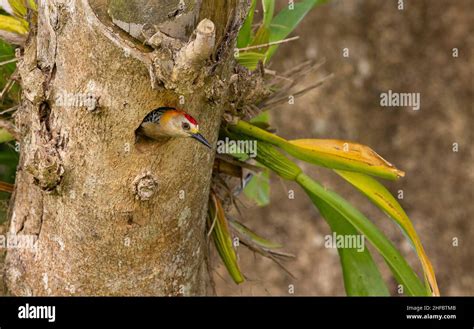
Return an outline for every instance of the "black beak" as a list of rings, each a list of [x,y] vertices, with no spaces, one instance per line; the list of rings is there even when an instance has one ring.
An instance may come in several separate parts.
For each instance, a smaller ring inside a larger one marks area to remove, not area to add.
[[[195,133],[197,134],[192,134],[191,137],[197,140],[208,147],[208,148],[212,149],[211,145],[209,143],[200,133]]]

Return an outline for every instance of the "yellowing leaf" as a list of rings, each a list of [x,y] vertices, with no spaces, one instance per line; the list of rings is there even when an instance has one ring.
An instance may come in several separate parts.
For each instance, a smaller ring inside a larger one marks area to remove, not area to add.
[[[0,191],[11,193],[12,193],[14,189],[14,185],[12,184],[0,181]]]
[[[369,147],[359,144],[347,141],[327,139],[302,139],[289,141],[274,134],[259,128],[256,126],[242,120],[240,120],[235,124],[229,126],[229,129],[239,134],[243,134],[256,139],[267,142],[282,149],[291,155],[303,161],[330,168],[359,172],[387,179],[394,179],[404,176],[404,172],[399,170],[385,160]]]
[[[360,172],[388,179],[394,179],[404,176],[404,172],[397,169],[390,163],[384,159],[369,147],[360,144],[342,140],[324,139],[301,139],[289,141],[281,146],[285,151],[299,159],[305,161],[330,168]]]
[[[38,10],[36,4],[34,0],[8,0],[9,3],[12,9],[15,16],[23,18],[26,17],[28,7],[34,10]]]
[[[209,207],[208,226],[211,227],[215,245],[217,250],[229,273],[235,283],[239,284],[243,282],[244,278],[240,270],[236,254],[233,245],[232,237],[224,211],[220,202],[212,193],[211,198],[212,202],[209,202]]]
[[[399,203],[385,187],[375,179],[369,176],[363,174],[340,170],[335,170],[338,174],[350,183],[365,195],[377,206],[396,222],[400,225],[400,226],[410,239],[414,246],[423,268],[427,280],[431,287],[433,295],[439,296],[439,292],[434,271],[431,263],[423,248],[422,244],[412,223],[407,215]]]
[[[15,139],[8,131],[4,129],[0,129],[0,143],[8,142],[13,140]]]
[[[26,34],[28,31],[28,27],[27,23],[25,26],[25,21],[21,19],[10,16],[2,15],[0,15],[0,30],[2,30],[19,34]]]

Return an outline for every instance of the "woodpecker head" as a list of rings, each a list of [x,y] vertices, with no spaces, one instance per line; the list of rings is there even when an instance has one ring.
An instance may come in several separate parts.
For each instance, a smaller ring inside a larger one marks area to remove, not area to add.
[[[141,133],[150,138],[159,140],[160,139],[169,138],[192,137],[208,147],[211,148],[211,146],[207,140],[199,133],[199,125],[195,119],[184,111],[169,107],[162,107],[154,110],[147,115],[140,126]]]

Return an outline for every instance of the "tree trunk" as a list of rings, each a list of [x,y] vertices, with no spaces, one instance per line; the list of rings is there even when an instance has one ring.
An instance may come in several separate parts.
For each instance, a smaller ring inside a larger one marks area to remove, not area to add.
[[[185,109],[199,121],[203,135],[215,144],[227,97],[227,89],[233,69],[233,49],[236,36],[249,4],[238,0],[226,1],[185,1],[196,18],[183,39],[181,24],[189,24],[189,20],[178,21],[179,14],[169,16],[168,32],[173,24],[180,27],[180,36],[171,36],[156,29],[151,36],[153,48],[140,44],[111,24],[106,14],[104,1],[39,0],[38,24],[29,38],[18,65],[22,81],[23,101],[16,115],[16,124],[21,133],[19,166],[10,211],[9,236],[33,237],[33,248],[19,248],[7,250],[5,278],[10,293],[16,295],[200,295],[212,293],[212,286],[208,269],[208,246],[205,229],[205,223],[214,152],[191,140],[177,139],[164,143],[135,144],[135,131],[147,113],[160,106],[176,106]],[[160,4],[183,6],[182,1],[159,0],[153,6],[160,9]]]

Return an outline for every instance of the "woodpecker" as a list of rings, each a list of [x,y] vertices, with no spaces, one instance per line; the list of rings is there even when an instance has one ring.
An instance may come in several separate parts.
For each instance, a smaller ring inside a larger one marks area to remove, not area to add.
[[[197,121],[192,116],[181,110],[171,107],[159,107],[151,112],[145,117],[138,130],[138,133],[146,137],[156,140],[161,140],[171,138],[176,138],[191,137],[197,140],[209,148],[211,148],[211,146],[207,140],[199,133],[199,127]]]

